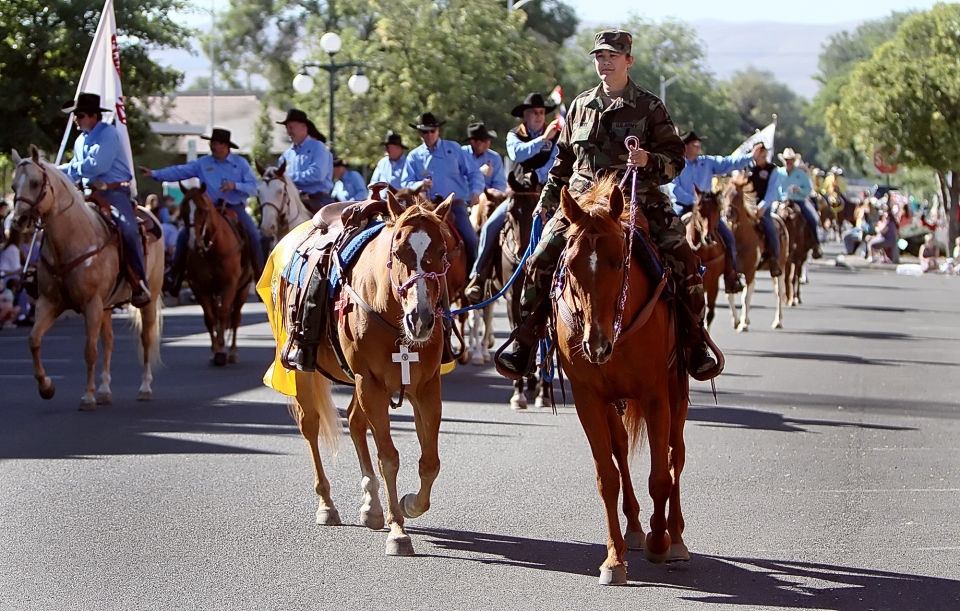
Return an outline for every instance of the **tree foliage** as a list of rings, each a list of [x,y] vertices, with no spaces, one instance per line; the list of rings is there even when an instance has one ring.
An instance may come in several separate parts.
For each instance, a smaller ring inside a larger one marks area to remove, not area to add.
[[[681,131],[692,129],[709,138],[704,145],[714,154],[728,154],[748,135],[741,133],[733,108],[722,92],[719,83],[706,66],[704,49],[693,28],[681,20],[669,19],[657,22],[633,15],[620,27],[634,34],[632,51],[635,58],[630,74],[632,81],[659,96],[661,75],[665,80],[677,75],[678,79],[666,88],[665,102],[673,120]],[[571,99],[580,92],[597,86],[599,82],[589,52],[593,48],[594,31],[584,31],[578,36],[574,45],[564,50],[561,77],[565,92]]]
[[[951,242],[957,232],[955,211],[960,193],[960,58],[960,4],[938,4],[929,11],[917,14],[905,20],[893,38],[876,49],[872,57],[856,65],[841,92],[840,101],[830,106],[826,113],[827,127],[836,142],[851,142],[860,151],[868,155],[877,148],[898,152],[898,161],[909,166],[924,166],[936,171],[942,182],[944,200],[953,211],[951,215]],[[952,183],[946,176],[952,172]]]
[[[573,8],[560,0],[533,0],[521,8],[528,16],[524,26],[542,35],[545,39],[554,43],[561,44],[576,33],[579,21]]]
[[[0,151],[6,152],[13,148],[23,151],[33,142],[46,151],[56,151],[67,122],[60,105],[74,95],[91,42],[100,18],[103,0],[4,0],[0,21],[0,111],[8,119],[0,133]],[[115,10],[124,92],[127,99],[128,123],[135,153],[152,137],[144,110],[137,105],[136,98],[157,92],[171,91],[180,83],[181,75],[177,71],[160,67],[147,56],[151,49],[185,47],[189,32],[168,16],[170,12],[187,10],[189,4],[184,0],[115,0]]]

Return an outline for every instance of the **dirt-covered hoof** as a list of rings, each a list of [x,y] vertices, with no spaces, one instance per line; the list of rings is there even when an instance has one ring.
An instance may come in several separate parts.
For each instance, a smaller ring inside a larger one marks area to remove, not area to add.
[[[48,400],[53,398],[55,394],[56,389],[54,384],[50,378],[45,377],[41,383],[39,383],[38,388],[41,398]]]
[[[615,586],[620,585],[626,585],[627,581],[627,568],[625,564],[613,567],[601,567],[600,571],[599,584]]]
[[[642,550],[644,547],[644,540],[645,536],[643,531],[635,531],[631,532],[625,532],[624,537],[628,550]]]
[[[385,527],[385,521],[383,512],[381,508],[379,512],[371,510],[361,510],[360,515],[360,524],[372,530],[379,530]]]
[[[415,507],[416,495],[411,493],[403,496],[400,501],[401,511],[404,517],[410,519],[416,518],[422,515],[425,511],[418,511]]]
[[[391,556],[412,556],[415,554],[410,537],[407,535],[400,535],[394,536],[392,535],[388,537],[386,544],[386,555]]]
[[[96,411],[97,407],[97,401],[90,399],[82,398],[78,407],[79,411],[89,412]]]
[[[690,561],[690,555],[688,549],[682,541],[680,542],[671,544],[667,561],[668,563],[679,562],[686,562]]]
[[[97,404],[102,405],[108,405],[112,403],[112,392],[97,392],[95,396],[95,400]]]
[[[225,365],[227,361],[227,357],[226,353],[222,352],[218,352],[213,355],[212,360],[213,365],[218,366],[216,367],[221,367]]]
[[[141,401],[146,402],[152,401],[153,398],[152,391],[138,391],[137,401]]]
[[[338,511],[334,508],[321,508],[317,510],[316,517],[316,522],[318,525],[333,526],[337,526],[342,524]]]

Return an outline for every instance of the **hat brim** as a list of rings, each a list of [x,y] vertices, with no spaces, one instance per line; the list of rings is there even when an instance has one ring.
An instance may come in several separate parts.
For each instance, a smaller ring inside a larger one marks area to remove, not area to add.
[[[237,149],[239,148],[237,144],[236,144],[231,141],[227,141],[224,143],[228,144],[230,148]],[[201,138],[202,139],[210,141],[215,141],[211,138],[213,137],[204,136],[200,136]],[[216,142],[223,142],[225,141],[217,139]]]
[[[629,55],[629,53],[625,53],[609,44],[600,44],[590,51],[591,55],[600,51],[610,51],[615,53]]]
[[[61,107],[61,111],[66,114],[73,113],[77,111],[90,112],[113,112],[113,109],[109,109],[95,106],[77,106],[75,102],[71,101],[66,103]]]
[[[781,161],[794,160],[800,159],[800,155],[798,154],[793,155],[789,156],[784,156],[781,152],[780,154],[779,152],[778,157]]]
[[[391,144],[399,146],[403,149],[407,149],[408,148],[405,144],[401,143],[385,141],[384,140],[381,144],[382,146],[386,146]]]
[[[546,113],[552,112],[556,107],[556,105],[539,105],[525,104],[521,104],[514,107],[511,111],[511,115],[518,118],[523,118],[524,111],[528,109],[537,108],[544,108]]]
[[[444,125],[447,121],[440,121],[435,125],[413,124],[411,123],[407,125],[419,131],[432,131]]]

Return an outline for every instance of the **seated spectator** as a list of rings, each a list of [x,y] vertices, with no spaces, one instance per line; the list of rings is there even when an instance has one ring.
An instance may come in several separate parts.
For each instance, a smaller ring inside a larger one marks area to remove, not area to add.
[[[938,271],[939,267],[939,248],[936,242],[934,234],[930,233],[925,236],[924,242],[919,251],[919,257],[921,269],[924,273],[931,271]]]
[[[2,285],[2,290],[0,290],[0,329],[7,328],[13,326],[20,312],[20,308],[15,305],[14,300],[15,299],[13,290],[9,288],[8,283],[15,283],[16,279],[12,278],[8,281],[4,281]]]
[[[898,242],[899,236],[895,219],[887,212],[881,213],[881,219],[877,227],[877,236],[873,238],[869,241],[869,252],[871,256],[871,261],[889,261],[893,263],[899,263],[899,249]]]
[[[22,235],[19,231],[12,229],[8,237],[3,243],[2,248],[0,248],[0,278],[15,277],[19,277],[22,270],[22,260],[21,251]]]

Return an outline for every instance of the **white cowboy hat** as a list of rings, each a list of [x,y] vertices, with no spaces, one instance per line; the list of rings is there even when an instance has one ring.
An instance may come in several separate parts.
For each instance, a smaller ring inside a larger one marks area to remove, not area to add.
[[[795,152],[794,149],[788,147],[783,150],[778,156],[780,160],[800,159],[801,155]]]

